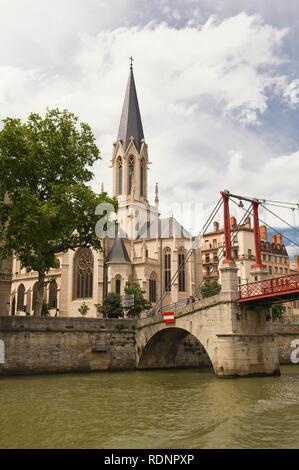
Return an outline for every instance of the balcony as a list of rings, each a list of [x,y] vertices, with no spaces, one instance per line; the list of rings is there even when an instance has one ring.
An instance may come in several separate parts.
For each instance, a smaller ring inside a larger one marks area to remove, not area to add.
[[[0,281],[11,282],[12,280],[12,274],[10,273],[1,273],[0,271]]]

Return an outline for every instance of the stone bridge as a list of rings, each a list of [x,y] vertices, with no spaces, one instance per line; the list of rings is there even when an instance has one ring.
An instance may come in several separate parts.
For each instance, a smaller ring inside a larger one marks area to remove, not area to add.
[[[137,324],[136,339],[136,362],[139,369],[176,367],[180,366],[180,349],[186,338],[193,338],[195,343],[199,343],[206,354],[212,366],[217,377],[280,375],[278,352],[275,335],[272,328],[272,320],[269,307],[243,305],[239,304],[237,268],[232,265],[221,267],[222,289],[220,294],[180,308],[175,311],[175,323],[170,325],[164,324],[161,315],[139,320]]]

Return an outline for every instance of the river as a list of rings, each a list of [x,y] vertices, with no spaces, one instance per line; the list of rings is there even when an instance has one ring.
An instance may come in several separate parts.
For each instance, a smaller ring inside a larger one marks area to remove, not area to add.
[[[211,371],[206,369],[115,372],[67,375],[0,377],[0,448],[299,448],[299,366],[283,366],[281,377],[266,378],[216,379]]]

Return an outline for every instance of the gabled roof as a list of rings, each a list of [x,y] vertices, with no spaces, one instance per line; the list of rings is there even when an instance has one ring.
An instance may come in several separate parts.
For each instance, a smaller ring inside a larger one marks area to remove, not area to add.
[[[190,238],[191,234],[173,217],[168,218],[160,219],[160,221],[156,220],[152,223],[148,222],[143,225],[140,230],[137,236],[137,239],[150,238],[158,238],[156,237],[163,238]]]
[[[106,260],[108,262],[112,262],[129,263],[131,262],[123,239],[121,238],[116,238]]]
[[[122,111],[118,134],[117,140],[122,140],[124,149],[126,151],[128,147],[130,141],[130,137],[134,138],[135,145],[138,151],[140,151],[141,145],[141,140],[144,139],[143,129],[140,112],[137,95],[134,78],[133,70],[134,69],[130,68],[130,72]]]

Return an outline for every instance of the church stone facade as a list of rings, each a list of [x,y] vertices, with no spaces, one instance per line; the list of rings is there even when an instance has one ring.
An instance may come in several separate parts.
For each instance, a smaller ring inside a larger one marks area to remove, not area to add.
[[[118,232],[115,237],[108,232],[102,239],[103,250],[99,252],[88,248],[82,248],[57,255],[58,267],[48,273],[44,301],[48,304],[50,315],[67,316],[80,316],[79,309],[83,302],[89,307],[88,316],[95,317],[107,293],[112,292],[122,295],[128,283],[139,283],[149,301],[154,305],[158,302],[162,293],[166,291],[163,306],[185,299],[194,294],[201,278],[201,262],[198,248],[192,250],[191,255],[185,264],[186,255],[194,241],[188,232],[173,217],[161,218],[159,211],[158,184],[155,189],[155,200],[152,206],[148,200],[149,162],[148,146],[145,140],[132,67],[131,66],[120,122],[117,140],[113,145],[112,163],[113,171],[113,196],[117,198],[119,206],[117,215],[118,225]],[[21,267],[19,260],[15,257],[13,261],[10,303],[10,313],[33,314],[37,273]],[[170,282],[177,271],[177,277],[173,284]]]

